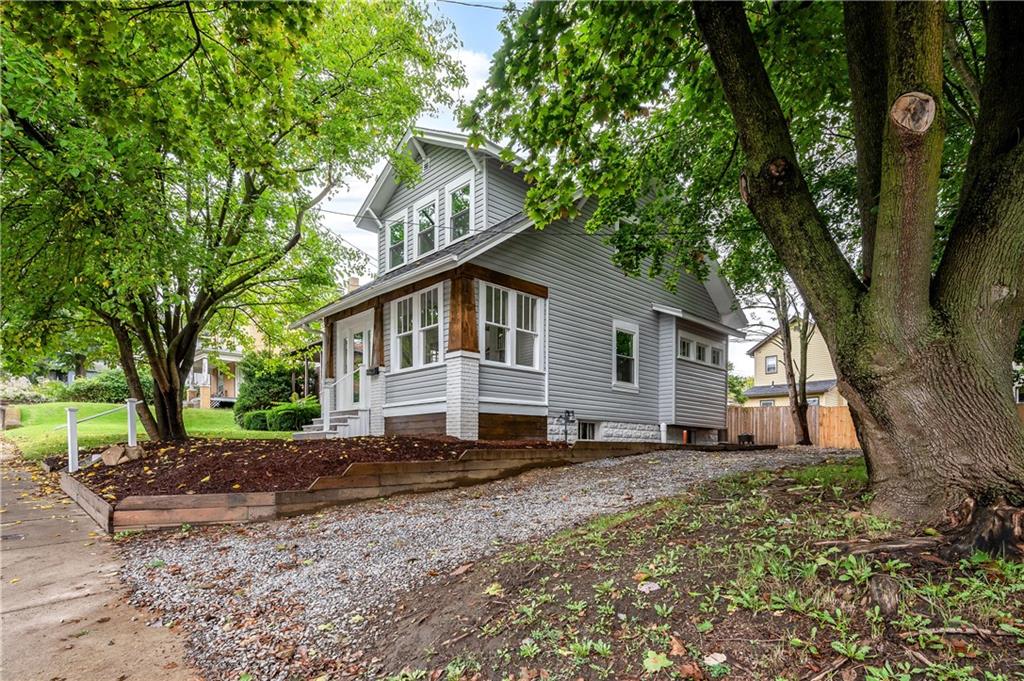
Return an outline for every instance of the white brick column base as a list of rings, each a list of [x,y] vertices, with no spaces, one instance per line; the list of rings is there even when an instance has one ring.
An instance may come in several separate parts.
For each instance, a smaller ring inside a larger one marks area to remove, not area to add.
[[[382,372],[375,375],[368,375],[369,385],[370,435],[379,436],[384,435],[385,431],[385,427],[384,414],[383,410],[385,401],[385,383],[386,377]]]
[[[460,351],[446,353],[446,365],[447,369],[446,380],[446,435],[468,440],[476,440],[479,436],[479,367],[480,357],[479,353]]]

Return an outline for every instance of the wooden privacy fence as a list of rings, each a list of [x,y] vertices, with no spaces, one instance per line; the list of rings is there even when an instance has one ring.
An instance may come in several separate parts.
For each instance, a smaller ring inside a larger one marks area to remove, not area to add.
[[[741,407],[729,406],[727,416],[727,442],[738,442],[739,435],[752,434],[757,444],[796,445],[796,433],[789,407],[785,406],[771,407]],[[812,444],[822,447],[847,448],[858,448],[859,444],[848,408],[844,407],[809,406],[807,416]]]

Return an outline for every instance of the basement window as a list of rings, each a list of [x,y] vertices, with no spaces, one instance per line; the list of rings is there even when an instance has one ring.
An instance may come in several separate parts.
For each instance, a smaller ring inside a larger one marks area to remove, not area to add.
[[[577,439],[582,440],[596,440],[597,428],[597,422],[578,421],[578,430]]]

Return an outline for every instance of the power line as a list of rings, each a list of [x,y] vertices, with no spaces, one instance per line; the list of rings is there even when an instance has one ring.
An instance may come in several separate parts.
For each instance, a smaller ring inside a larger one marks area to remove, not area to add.
[[[506,11],[505,7],[491,5],[479,3],[469,2],[462,0],[436,0],[439,2],[475,8],[480,8],[498,11]]]

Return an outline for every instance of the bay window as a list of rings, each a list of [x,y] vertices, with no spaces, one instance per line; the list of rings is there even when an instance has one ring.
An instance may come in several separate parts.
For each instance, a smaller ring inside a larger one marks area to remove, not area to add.
[[[400,371],[440,364],[443,360],[441,325],[443,317],[442,285],[438,285],[392,302],[392,371]]]
[[[540,369],[542,345],[542,300],[534,296],[481,282],[480,296],[482,312],[481,328],[483,355],[483,361],[528,369]]]
[[[682,330],[677,330],[677,358],[689,361],[721,368],[725,366],[725,344]]]

